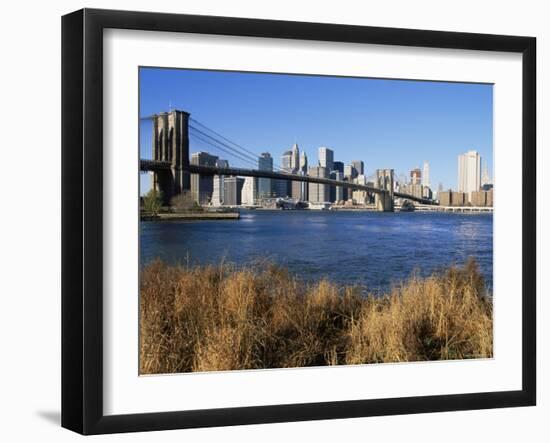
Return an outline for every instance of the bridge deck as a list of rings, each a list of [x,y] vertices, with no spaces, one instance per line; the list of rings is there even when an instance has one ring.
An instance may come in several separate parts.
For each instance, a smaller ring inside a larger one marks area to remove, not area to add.
[[[281,172],[263,170],[247,169],[230,167],[226,168],[189,164],[186,169],[191,173],[195,173],[203,175],[214,175],[245,176],[263,178],[268,178],[282,180],[288,180],[337,186],[365,191],[372,193],[382,194],[388,191],[375,187],[355,183],[324,178],[307,176]],[[171,162],[167,161],[145,160],[140,160],[140,169],[143,171],[156,171],[169,170],[171,167]],[[394,193],[395,197],[408,199],[427,204],[435,204],[432,200],[421,198],[406,194],[400,193]]]

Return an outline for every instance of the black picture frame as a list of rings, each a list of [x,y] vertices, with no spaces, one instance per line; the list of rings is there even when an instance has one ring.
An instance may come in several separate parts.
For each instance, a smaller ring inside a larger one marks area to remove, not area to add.
[[[297,421],[536,405],[536,100],[536,38],[525,37],[417,30],[205,16],[84,9],[64,16],[62,20],[62,426],[82,434],[94,434]],[[103,262],[103,184],[102,149],[103,126],[103,30],[109,28],[291,39],[510,52],[522,54],[523,75],[522,120],[522,183],[523,187],[522,230],[522,390],[476,393],[298,404],[277,405],[106,416],[103,412],[102,270]]]

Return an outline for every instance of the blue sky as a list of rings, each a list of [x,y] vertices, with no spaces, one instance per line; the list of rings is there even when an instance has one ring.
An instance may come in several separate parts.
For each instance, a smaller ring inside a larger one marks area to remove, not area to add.
[[[195,119],[254,153],[270,152],[279,165],[281,153],[296,143],[307,153],[310,164],[317,164],[319,146],[327,146],[335,151],[335,159],[347,163],[356,159],[364,160],[367,175],[371,175],[377,168],[393,168],[397,174],[407,173],[427,160],[430,164],[430,181],[434,191],[441,182],[445,188],[457,188],[457,155],[468,150],[477,149],[492,176],[493,114],[493,85],[417,81],[231,72],[151,68],[140,68],[140,118],[173,108],[185,110]],[[151,157],[151,127],[149,121],[141,121],[141,157]],[[228,160],[232,166],[245,166],[238,160],[191,139],[190,152],[206,150]]]

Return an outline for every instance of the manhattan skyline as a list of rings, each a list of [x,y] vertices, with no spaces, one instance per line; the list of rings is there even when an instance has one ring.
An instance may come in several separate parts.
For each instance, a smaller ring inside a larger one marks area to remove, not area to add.
[[[281,155],[295,143],[307,154],[311,166],[318,163],[318,147],[325,146],[334,150],[334,159],[348,164],[353,160],[364,160],[365,174],[370,176],[378,168],[393,168],[397,174],[406,174],[426,160],[430,163],[430,180],[433,189],[441,182],[445,188],[457,187],[457,155],[470,150],[478,150],[492,177],[493,119],[492,115],[493,85],[418,81],[248,73],[140,68],[140,118],[173,108],[185,110],[194,118],[253,152],[270,152],[276,164],[280,165]],[[140,156],[150,155],[151,135],[147,122],[142,122],[140,129],[141,142]],[[190,152],[213,150],[191,140]],[[242,166],[238,160],[214,151],[234,166]]]

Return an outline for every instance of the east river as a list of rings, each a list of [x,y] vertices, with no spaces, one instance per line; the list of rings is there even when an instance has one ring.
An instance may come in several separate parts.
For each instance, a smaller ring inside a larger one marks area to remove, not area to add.
[[[414,212],[389,213],[344,211],[279,211],[251,210],[241,212],[241,220],[144,222],[140,223],[140,260],[142,265],[158,257],[170,263],[193,264],[218,263],[222,260],[240,265],[253,264],[259,260],[268,260],[285,266],[300,279],[312,281],[327,278],[336,282],[361,285],[374,292],[386,290],[394,283],[407,278],[414,272],[425,275],[454,264],[463,264],[470,255],[479,263],[488,287],[492,288],[493,236],[493,214],[428,213]]]

